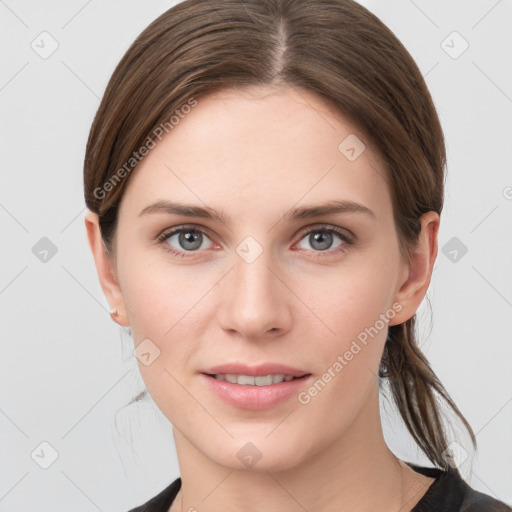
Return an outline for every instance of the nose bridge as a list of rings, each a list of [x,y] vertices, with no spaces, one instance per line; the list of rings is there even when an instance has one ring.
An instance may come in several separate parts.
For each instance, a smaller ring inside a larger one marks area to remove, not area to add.
[[[233,269],[225,285],[224,298],[221,302],[220,319],[225,329],[234,329],[249,337],[256,337],[273,328],[282,328],[287,317],[286,313],[286,299],[282,283],[276,276],[275,262],[272,257],[272,250],[266,249],[252,237],[248,237],[235,249]]]
[[[272,294],[271,292],[275,286],[275,276],[270,270],[273,265],[270,250],[266,250],[256,255],[254,253],[255,249],[251,247],[248,252],[242,253],[243,250],[240,246],[237,250],[237,258],[235,259],[234,278],[236,281],[235,286],[240,295],[239,300],[243,297],[245,301],[253,302]]]

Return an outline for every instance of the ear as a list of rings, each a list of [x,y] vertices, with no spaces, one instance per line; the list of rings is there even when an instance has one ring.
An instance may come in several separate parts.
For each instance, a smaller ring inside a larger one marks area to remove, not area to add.
[[[118,325],[129,326],[126,310],[120,287],[115,272],[115,261],[111,254],[109,254],[104,244],[101,234],[98,215],[94,212],[88,211],[85,216],[85,224],[88,240],[94,259],[101,287],[106,298],[111,308],[117,309],[117,315],[111,317]]]
[[[440,221],[439,215],[433,210],[422,215],[420,219],[421,227],[421,232],[419,235],[417,244],[412,251],[409,264],[404,261],[404,268],[398,284],[398,288],[394,298],[395,302],[401,304],[402,308],[398,314],[389,322],[389,325],[398,325],[410,319],[417,311],[425,295],[431,280],[433,267],[438,251],[438,233]]]

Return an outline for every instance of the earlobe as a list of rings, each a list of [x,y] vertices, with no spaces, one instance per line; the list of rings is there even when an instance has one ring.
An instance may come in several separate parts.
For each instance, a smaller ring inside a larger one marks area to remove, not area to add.
[[[398,290],[395,295],[395,302],[401,304],[402,308],[399,314],[395,316],[390,325],[395,325],[400,324],[410,319],[417,311],[425,295],[431,280],[432,272],[438,250],[438,242],[437,238],[440,220],[439,215],[435,212],[431,211],[424,214],[420,219],[421,229],[416,246],[412,250],[409,264],[404,266],[404,272],[398,285]]]
[[[84,219],[88,241],[95,263],[98,276],[102,290],[110,306],[110,311],[112,319],[117,323],[123,326],[129,326],[124,303],[120,287],[115,272],[115,267],[113,259],[106,249],[101,233],[98,216],[95,212],[88,211]]]

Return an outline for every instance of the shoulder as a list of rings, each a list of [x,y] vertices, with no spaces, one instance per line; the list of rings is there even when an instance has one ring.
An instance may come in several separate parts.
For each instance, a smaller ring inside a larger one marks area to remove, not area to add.
[[[129,512],[168,512],[168,510],[181,487],[181,478],[177,478],[177,479],[155,496],[145,503],[128,511]]]
[[[470,487],[466,483],[466,490],[460,510],[460,512],[512,512],[512,508],[504,503],[493,498],[488,495],[479,492]]]
[[[512,508],[504,503],[486,494],[477,491],[467,484],[456,471],[444,471],[434,468],[427,468],[416,466],[409,464],[414,470],[422,474],[436,478],[420,501],[411,512],[512,512]]]

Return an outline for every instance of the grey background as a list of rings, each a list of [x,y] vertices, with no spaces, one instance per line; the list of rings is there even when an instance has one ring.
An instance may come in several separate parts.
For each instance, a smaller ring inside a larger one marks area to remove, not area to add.
[[[87,135],[101,96],[114,67],[137,34],[176,1],[69,0],[49,1],[0,0],[0,31],[2,58],[0,69],[1,160],[0,187],[1,264],[0,269],[0,512],[65,511],[125,511],[154,495],[179,475],[170,425],[150,400],[127,408],[123,407],[143,387],[128,335],[110,319],[85,236],[82,166]],[[394,31],[412,54],[426,78],[445,131],[449,158],[446,198],[439,237],[440,251],[427,296],[434,312],[431,318],[427,300],[421,305],[419,331],[432,366],[476,432],[480,450],[459,467],[473,487],[512,504],[512,152],[511,1],[369,0],[362,2]],[[396,413],[383,404],[386,437],[395,453],[406,460],[424,462],[396,419]],[[53,43],[59,47],[46,58]]]

